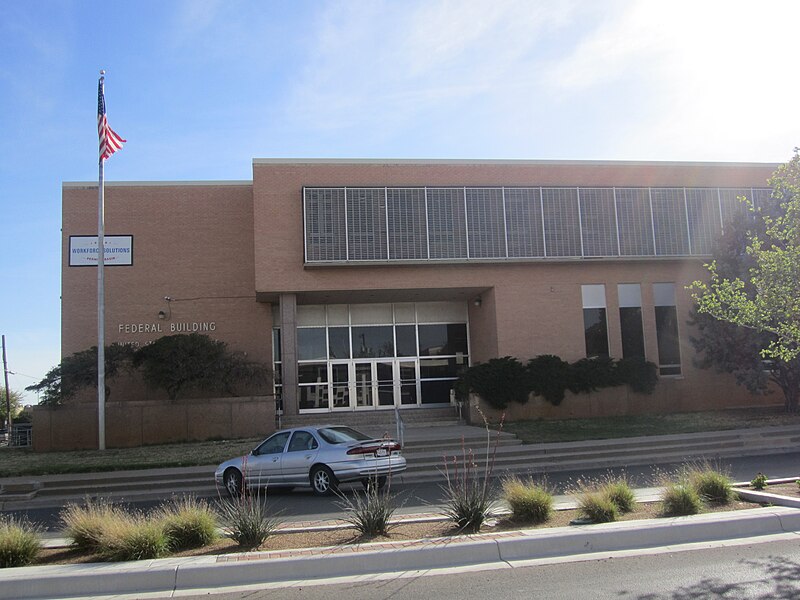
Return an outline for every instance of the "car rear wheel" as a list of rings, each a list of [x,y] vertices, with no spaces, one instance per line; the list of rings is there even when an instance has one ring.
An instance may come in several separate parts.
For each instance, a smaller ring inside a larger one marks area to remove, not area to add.
[[[243,491],[243,478],[241,472],[234,468],[230,468],[224,472],[223,482],[227,492],[231,497],[236,497],[241,495]]]
[[[387,477],[383,476],[378,476],[376,477],[369,477],[362,480],[362,485],[364,486],[365,490],[369,491],[372,486],[376,486],[376,490],[380,490],[384,488],[387,482]]]
[[[310,474],[310,483],[315,494],[322,496],[328,495],[338,489],[338,481],[332,471],[325,465],[314,467]]]

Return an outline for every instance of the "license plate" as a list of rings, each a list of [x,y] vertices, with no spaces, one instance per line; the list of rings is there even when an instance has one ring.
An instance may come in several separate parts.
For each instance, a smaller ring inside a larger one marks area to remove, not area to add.
[[[388,450],[384,448],[378,448],[376,452],[376,456],[380,457],[384,457],[388,455]]]

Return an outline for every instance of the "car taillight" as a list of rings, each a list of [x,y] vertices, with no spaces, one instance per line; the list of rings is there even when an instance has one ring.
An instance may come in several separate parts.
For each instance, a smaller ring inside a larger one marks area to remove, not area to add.
[[[391,452],[398,451],[401,449],[401,445],[396,442],[379,446],[361,446],[352,448],[346,452],[350,455],[378,454],[379,450],[384,450],[387,454]]]

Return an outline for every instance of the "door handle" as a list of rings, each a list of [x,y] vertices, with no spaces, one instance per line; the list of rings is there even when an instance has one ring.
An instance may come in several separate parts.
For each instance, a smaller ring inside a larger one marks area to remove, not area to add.
[[[310,460],[311,459],[313,455],[306,455],[305,458],[306,460]]]
[[[280,459],[278,457],[274,457],[272,460],[272,462],[276,462]]]

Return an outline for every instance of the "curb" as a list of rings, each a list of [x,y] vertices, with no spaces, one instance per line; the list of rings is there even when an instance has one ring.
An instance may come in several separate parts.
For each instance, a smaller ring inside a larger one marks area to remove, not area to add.
[[[0,571],[0,598],[22,600],[105,595],[198,593],[207,588],[228,588],[345,577],[483,565],[501,565],[505,567],[537,559],[650,548],[800,532],[800,511],[782,506],[657,520],[632,521],[544,530],[524,530],[415,541],[370,543],[361,545],[310,549],[291,552],[278,551],[207,557],[176,558],[112,564],[91,564],[13,568]]]

